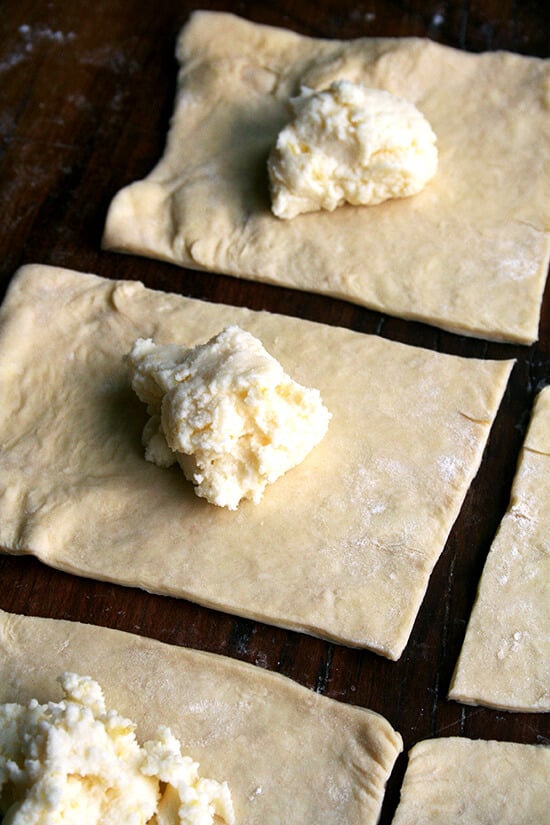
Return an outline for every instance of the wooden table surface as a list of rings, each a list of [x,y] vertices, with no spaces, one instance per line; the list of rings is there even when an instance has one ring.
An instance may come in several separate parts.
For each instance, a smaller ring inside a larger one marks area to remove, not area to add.
[[[3,0],[0,9],[0,206],[0,264],[3,290],[18,266],[32,262],[58,265],[115,278],[141,279],[147,286],[226,303],[266,309],[339,325],[444,352],[485,357],[515,357],[517,361],[482,464],[432,578],[406,651],[398,662],[203,608],[187,602],[68,575],[48,568],[29,557],[0,556],[0,608],[13,612],[76,620],[117,628],[175,644],[209,650],[275,670],[322,694],[381,712],[403,736],[406,750],[422,738],[455,735],[550,744],[550,716],[542,714],[518,714],[462,706],[445,699],[486,554],[506,506],[519,450],[535,393],[550,380],[550,293],[547,289],[538,343],[530,347],[509,346],[458,337],[420,324],[406,322],[339,301],[213,274],[197,273],[147,259],[101,252],[100,239],[108,203],[119,188],[147,174],[162,152],[175,89],[176,69],[174,47],[177,34],[195,6],[192,2],[120,0]],[[501,48],[547,58],[549,37],[546,3],[480,0],[390,2],[333,0],[268,3],[267,2],[205,3],[200,7],[231,11],[258,22],[283,26],[309,35],[344,38],[362,36],[422,36],[472,51]],[[396,806],[407,756],[401,755],[390,781],[380,822],[389,824]]]

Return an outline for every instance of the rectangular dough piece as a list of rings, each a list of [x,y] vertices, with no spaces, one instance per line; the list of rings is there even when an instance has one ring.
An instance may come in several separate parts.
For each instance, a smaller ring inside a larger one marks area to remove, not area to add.
[[[398,807],[391,825],[498,825],[543,825],[549,822],[550,747],[486,740],[474,740],[456,737],[421,741],[411,749]]]
[[[316,825],[320,822],[335,825],[376,825],[387,779],[402,748],[401,738],[383,717],[371,711],[323,697],[278,674],[222,656],[163,644],[157,641],[114,630],[66,621],[18,616],[0,611],[0,702],[25,702],[34,697],[43,702],[62,698],[56,678],[66,670],[93,677],[104,689],[107,706],[135,721],[140,742],[154,736],[159,725],[168,725],[182,744],[182,750],[199,762],[201,775],[229,782],[238,825],[278,825],[282,822]]]
[[[514,711],[550,711],[550,513],[548,507],[550,499],[550,387],[542,390],[536,400],[529,429],[525,439],[512,490],[510,503],[488,555],[448,697],[468,704],[479,704]]]
[[[152,173],[117,193],[108,212],[103,243],[106,248],[155,257],[187,266],[339,297],[400,317],[417,319],[463,334],[526,343],[537,338],[540,308],[550,255],[550,164],[550,61],[503,52],[472,54],[417,38],[342,41],[313,39],[280,29],[255,24],[226,13],[194,13],[178,40],[177,54],[181,66],[175,109],[164,155]],[[270,210],[266,160],[280,130],[289,120],[288,100],[305,86],[318,91],[338,79],[354,80],[408,99],[428,118],[438,138],[439,166],[436,176],[419,195],[368,207],[343,207],[331,212],[305,214],[289,221],[277,219]]]
[[[4,445],[0,453],[0,543],[11,553],[32,553],[47,564],[74,573],[185,598],[235,614],[373,650],[398,659],[408,639],[431,574],[477,469],[513,363],[459,358],[300,319],[203,302],[150,290],[137,282],[117,281],[33,264],[18,271],[0,314],[0,376],[5,398],[0,414]],[[138,336],[193,346],[230,324],[237,324],[259,338],[290,376],[307,387],[317,387],[332,416],[327,435],[302,463],[269,487],[259,505],[244,501],[234,513],[198,498],[178,467],[163,470],[145,460],[140,438],[147,411],[131,390],[124,357]]]

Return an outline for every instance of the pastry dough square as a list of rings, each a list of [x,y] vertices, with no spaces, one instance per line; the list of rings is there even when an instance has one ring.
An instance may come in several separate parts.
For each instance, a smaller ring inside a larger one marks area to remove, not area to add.
[[[550,513],[548,509],[550,498],[550,387],[541,391],[536,400],[531,421],[522,450],[508,508],[492,546],[484,568],[478,593],[448,697],[469,704],[478,704],[516,711],[550,711]]]
[[[329,824],[376,825],[387,779],[402,747],[401,738],[384,718],[374,712],[344,704],[312,692],[285,677],[222,656],[176,647],[115,630],[65,621],[18,616],[0,611],[0,702],[60,699],[61,690],[55,679],[65,670],[94,677],[104,689],[107,705],[136,722],[140,742],[155,735],[158,725],[168,725],[182,744],[182,750],[201,764],[201,775],[228,781],[235,809],[236,821],[242,825],[279,825],[282,821],[308,825]]]
[[[0,453],[0,543],[11,553],[32,553],[48,564],[67,571],[184,598],[236,614],[374,650],[397,659],[407,641],[430,576],[476,471],[513,362],[462,359],[304,320],[199,301],[146,289],[143,285],[41,266],[20,269],[0,314],[0,376],[5,398],[0,414],[4,445]],[[125,355],[139,336],[194,346],[231,324],[237,324],[257,336],[290,376],[303,385],[317,388],[332,415],[327,435],[302,463],[269,487],[261,503],[243,502],[235,513],[197,498],[179,468],[163,469],[145,461],[140,439],[147,412],[130,387]]]
[[[401,792],[401,799],[391,825],[491,825],[541,825],[548,822],[548,794],[550,774],[550,747],[486,740],[474,740],[456,737],[422,741],[412,748]]]
[[[397,316],[419,320],[468,335],[525,343],[536,340],[542,296],[550,255],[550,104],[550,61],[503,52],[471,54],[417,38],[341,41],[314,39],[252,23],[224,13],[199,12],[192,15],[178,42],[177,53],[181,66],[175,110],[163,158],[146,178],[119,191],[108,212],[103,244],[109,249],[151,256],[183,265],[343,298]],[[305,86],[319,91],[337,79],[349,79],[402,96],[414,103],[429,120],[438,138],[439,168],[435,178],[416,196],[368,207],[341,207],[334,212],[305,214],[287,222],[276,218],[270,210],[266,160],[279,131],[289,120],[288,101]]]

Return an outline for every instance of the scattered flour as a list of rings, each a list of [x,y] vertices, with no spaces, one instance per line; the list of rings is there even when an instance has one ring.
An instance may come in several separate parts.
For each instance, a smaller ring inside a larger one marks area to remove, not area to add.
[[[24,24],[17,29],[19,37],[15,48],[2,59],[0,61],[0,73],[8,71],[21,63],[33,52],[36,47],[46,43],[51,43],[63,45],[75,40],[76,36],[75,32],[63,32],[60,30],[54,30],[47,26],[39,24],[33,26]]]

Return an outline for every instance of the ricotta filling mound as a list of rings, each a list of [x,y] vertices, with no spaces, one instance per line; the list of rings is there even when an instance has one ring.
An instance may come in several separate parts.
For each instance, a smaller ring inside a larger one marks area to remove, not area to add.
[[[164,468],[179,462],[185,475],[195,486],[195,493],[213,504],[235,510],[243,498],[258,503],[263,496],[266,486],[300,463],[327,432],[330,414],[323,404],[318,390],[304,387],[288,376],[279,362],[268,353],[257,338],[237,326],[229,326],[204,344],[189,349],[175,344],[157,345],[150,339],[138,339],[128,357],[132,386],[138,396],[147,406],[150,417],[143,432],[146,459]]]
[[[199,777],[197,763],[182,753],[180,743],[167,727],[159,727],[156,739],[138,745],[133,723],[113,710],[107,710],[101,687],[92,678],[64,672],[60,679],[65,697],[58,703],[52,702],[42,705],[33,699],[26,705],[12,703],[0,705],[0,809],[4,825],[119,825],[211,825],[216,821],[231,825],[235,822],[228,784]]]
[[[305,88],[300,96],[291,100],[294,118],[280,133],[268,160],[272,210],[279,218],[290,219],[302,213],[320,210],[333,210],[345,203],[356,205],[375,205],[392,198],[402,198],[417,194],[436,173],[438,160],[436,137],[428,121],[413,103],[383,90],[368,88],[361,84],[342,80],[333,82],[327,90],[315,92]]]

